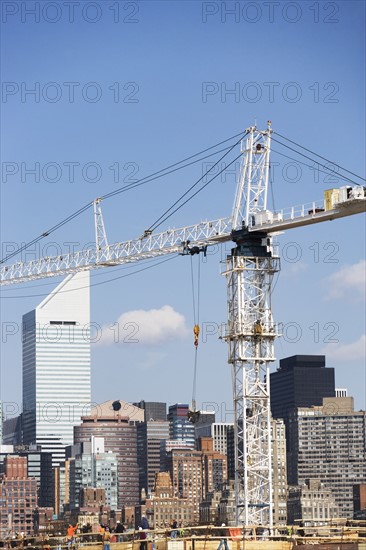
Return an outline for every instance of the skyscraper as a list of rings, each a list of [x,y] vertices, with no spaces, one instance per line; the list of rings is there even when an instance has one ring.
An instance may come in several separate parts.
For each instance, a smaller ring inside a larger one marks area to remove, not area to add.
[[[36,308],[23,316],[23,442],[27,444],[36,444],[41,446],[43,450],[52,452],[54,466],[64,461],[65,447],[73,443],[73,427],[81,423],[81,416],[89,414],[91,397],[90,341],[90,299],[89,295],[90,277],[89,272],[82,272],[66,277]]]
[[[145,489],[147,494],[150,495],[154,488],[156,475],[161,469],[161,455],[160,451],[161,441],[166,441],[169,437],[169,422],[166,420],[151,420],[137,424],[137,444],[139,471],[139,484],[140,494],[142,489]]]
[[[140,400],[142,401],[133,403],[133,405],[140,408],[144,410],[144,421],[156,420],[160,420],[167,421],[166,406],[166,402],[148,402],[144,400]]]
[[[309,479],[318,479],[327,489],[331,489],[333,493],[342,517],[353,518],[353,485],[362,483],[366,483],[366,411],[354,412],[353,397],[339,398],[324,398],[322,406],[310,407],[301,407],[292,411],[289,421],[289,430],[292,446],[288,453],[288,482],[293,485],[302,485]]]
[[[192,444],[192,448],[194,448],[195,442],[195,428],[193,424],[189,422],[187,416],[189,408],[188,404],[176,404],[169,407],[168,419],[170,424],[170,439],[175,440],[182,440]]]
[[[325,356],[319,355],[296,355],[280,360],[279,369],[270,375],[271,411],[273,418],[282,418],[286,421],[291,410],[298,407],[320,406],[324,397],[335,397],[335,379],[334,368],[326,368],[325,364]]]

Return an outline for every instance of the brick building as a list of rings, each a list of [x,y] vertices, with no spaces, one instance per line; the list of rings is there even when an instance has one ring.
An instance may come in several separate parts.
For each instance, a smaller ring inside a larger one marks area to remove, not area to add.
[[[225,455],[213,451],[213,442],[212,438],[201,438],[199,445],[201,450],[174,450],[169,453],[168,460],[168,470],[171,476],[174,491],[174,495],[180,498],[186,498],[193,504],[194,510],[194,523],[199,523],[199,506],[201,502],[205,500],[207,493],[218,489],[227,481],[227,460]]]
[[[27,457],[6,456],[4,462],[4,472],[1,476],[0,481],[0,537],[3,538],[23,532],[27,535],[33,534],[33,514],[37,507],[37,479],[28,477]]]

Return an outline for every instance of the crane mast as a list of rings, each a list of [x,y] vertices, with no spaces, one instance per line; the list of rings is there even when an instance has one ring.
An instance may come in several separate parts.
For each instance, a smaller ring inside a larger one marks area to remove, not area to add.
[[[234,414],[236,525],[263,525],[272,526],[273,516],[271,446],[271,423],[269,377],[269,365],[274,359],[274,340],[279,333],[273,321],[271,307],[272,276],[280,269],[279,257],[274,254],[272,239],[266,232],[248,232],[248,225],[254,225],[256,213],[266,210],[271,130],[270,122],[266,131],[260,132],[254,127],[250,128],[243,152],[242,170],[233,212],[233,229],[232,238],[236,245],[227,259],[225,273],[227,282],[228,322],[225,337],[228,344],[228,360],[232,370]]]

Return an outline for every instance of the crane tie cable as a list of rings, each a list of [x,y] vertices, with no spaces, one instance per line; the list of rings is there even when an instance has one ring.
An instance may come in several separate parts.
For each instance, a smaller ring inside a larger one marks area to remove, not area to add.
[[[102,199],[107,199],[118,194],[125,192],[165,176],[176,171],[184,168],[228,149],[225,148],[198,159],[179,167],[179,165],[221,145],[243,134],[241,132],[211,146],[199,152],[156,172],[142,178],[136,182],[131,183],[116,190],[99,197]],[[81,208],[35,238],[27,243],[25,243],[17,249],[0,260],[0,264],[2,264],[38,242],[81,214],[92,206],[94,201],[90,201]],[[174,168],[173,171],[169,169]]]
[[[340,168],[344,171],[360,179],[366,183],[366,179],[358,175],[334,162],[333,162],[326,158],[301,145],[294,141],[286,137],[281,135],[279,132],[275,131],[273,133],[277,135],[295,145],[322,159]]]
[[[306,158],[311,161],[317,162],[317,164],[318,164],[327,170],[348,181],[358,186],[360,185],[359,183],[355,182],[348,177],[333,170],[327,166],[323,164],[316,161],[310,157],[283,143],[272,136],[272,140],[287,148],[291,150],[297,154],[302,156]]]
[[[234,143],[225,154],[209,168],[203,175],[182,194],[154,223],[147,229],[147,233],[153,231],[158,227],[172,215],[207,186],[212,181],[232,164],[232,163],[227,166],[218,173],[197,192],[194,194],[181,205],[171,212],[172,209],[191,191],[219,164],[242,140],[248,132],[246,130],[241,136],[239,140]],[[237,158],[238,158],[242,155],[240,154]],[[167,215],[170,211],[171,213]]]

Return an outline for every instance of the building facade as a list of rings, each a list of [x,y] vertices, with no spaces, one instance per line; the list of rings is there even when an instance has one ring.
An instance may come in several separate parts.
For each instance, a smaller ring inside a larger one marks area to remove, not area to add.
[[[287,492],[288,488],[287,481],[287,467],[286,444],[286,438],[285,425],[282,419],[272,419],[271,422],[272,459],[272,480],[273,502],[273,521],[275,525],[287,525]]]
[[[23,440],[22,429],[22,414],[15,417],[4,418],[3,423],[3,445],[21,445]]]
[[[288,484],[302,486],[309,479],[319,479],[322,484],[332,491],[342,517],[353,518],[353,485],[366,483],[366,411],[354,412],[352,396],[344,398],[325,398],[321,407],[298,408],[290,414],[289,429],[292,443],[292,447],[287,454],[288,462]]]
[[[12,537],[17,533],[23,532],[28,536],[33,534],[33,515],[37,507],[37,479],[28,477],[27,457],[7,456],[4,462],[4,472],[0,477],[0,538]]]
[[[166,403],[162,402],[149,402],[144,400],[140,400],[142,401],[133,403],[133,405],[139,408],[144,410],[144,422],[152,420],[157,421],[166,421],[167,419],[166,407],[167,407]]]
[[[229,428],[233,427],[233,423],[219,423],[213,422],[201,425],[196,425],[195,430],[196,435],[196,439],[203,437],[211,437],[213,440],[213,447],[215,451],[227,455],[227,435]]]
[[[147,495],[151,494],[154,489],[156,475],[162,468],[161,454],[160,450],[162,441],[168,440],[169,436],[169,422],[166,420],[150,420],[137,425],[137,445],[138,453],[139,475],[139,490],[145,489]]]
[[[37,494],[38,506],[46,508],[50,508],[54,506],[54,485],[53,480],[52,457],[51,453],[43,452],[38,446],[25,446],[21,445],[13,446],[9,446],[0,448],[0,474],[5,474],[5,461],[6,457],[24,457],[27,461],[27,476],[30,478],[35,478],[37,482]]]
[[[100,410],[93,415],[87,417],[83,417],[81,425],[74,428],[74,438],[75,444],[91,442],[92,436],[99,438],[104,438],[105,451],[117,454],[118,496],[118,510],[125,506],[137,506],[139,503],[139,474],[137,456],[137,430],[136,426],[130,423],[128,417],[123,417],[114,411],[107,414],[102,415]],[[98,411],[98,407],[92,410]]]
[[[174,404],[176,405],[169,406],[168,419],[170,427],[170,439],[175,440],[182,440],[192,445],[193,449],[195,445],[195,429],[194,424],[190,423],[187,416],[189,408],[188,404]]]
[[[90,324],[89,271],[68,276],[32,311],[23,316],[23,443],[40,445],[44,451],[52,452],[55,467],[65,460],[65,447],[73,443],[73,427],[81,422],[81,416],[89,414],[91,397],[90,336]]]
[[[73,446],[75,456],[69,459],[69,501],[71,510],[79,509],[84,505],[83,498],[89,494],[82,490],[89,488],[95,489],[95,494],[99,494],[97,490],[104,490],[104,495],[103,504],[113,510],[117,510],[118,505],[117,492],[118,488],[117,483],[117,454],[110,452],[105,452],[104,445],[104,438],[98,438],[92,437],[90,444],[82,444]]]
[[[198,524],[200,520],[200,512],[199,507],[201,502],[205,500],[208,492],[218,490],[227,480],[227,463],[226,456],[213,451],[213,443],[211,438],[205,438],[201,439],[201,450],[196,451],[192,450],[172,450],[168,456],[168,470],[172,480],[174,495],[180,498],[186,498],[193,504],[194,518],[194,523]]]
[[[160,529],[169,527],[174,520],[177,521],[179,527],[189,526],[192,525],[195,519],[193,503],[187,498],[180,498],[175,495],[169,472],[161,472],[156,474],[156,479],[153,494],[146,502],[146,511],[149,518],[152,518],[153,525],[149,524],[154,529]]]
[[[323,397],[335,397],[335,379],[334,368],[326,367],[325,356],[311,355],[296,355],[280,360],[278,370],[270,374],[271,412],[273,418],[283,418],[286,424],[289,412],[297,407],[321,406]]]
[[[354,518],[356,519],[357,516],[362,514],[362,515],[366,516],[366,483],[364,484],[355,484],[353,487],[353,500]]]
[[[324,486],[319,479],[310,479],[300,486],[293,486],[289,488],[288,501],[288,522],[291,526],[297,520],[301,520],[306,525],[319,525],[326,524],[334,518],[339,518],[339,509],[336,503],[334,495],[330,489]]]

